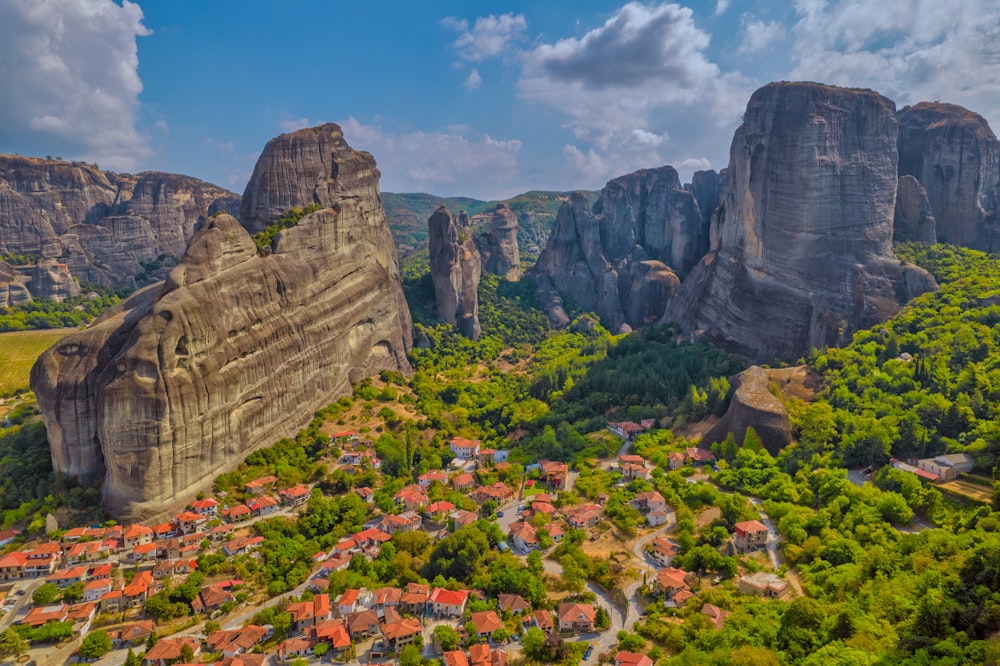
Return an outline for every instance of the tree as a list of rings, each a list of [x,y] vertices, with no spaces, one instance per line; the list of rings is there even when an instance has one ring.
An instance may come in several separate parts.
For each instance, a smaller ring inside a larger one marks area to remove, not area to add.
[[[129,649],[123,666],[142,666],[142,661],[139,656],[135,654],[131,647]]]
[[[416,645],[410,644],[403,648],[399,655],[398,662],[399,666],[420,666],[423,660],[420,649]]]
[[[218,621],[210,620],[205,623],[204,629],[206,636],[216,631],[221,630],[221,625]]]
[[[457,631],[449,625],[439,625],[433,629],[434,636],[443,651],[452,651],[458,648],[460,637]]]
[[[313,652],[316,657],[320,659],[327,653],[330,647],[329,643],[318,643],[314,648]]]
[[[28,642],[18,634],[11,628],[9,628],[0,635],[0,658],[17,658],[26,653],[28,649]]]
[[[112,650],[112,642],[106,631],[101,630],[97,630],[89,633],[83,640],[79,652],[81,658],[89,660],[95,660],[100,658]]]
[[[38,606],[43,606],[53,603],[59,594],[59,589],[54,583],[45,583],[36,589],[32,596],[33,603]]]
[[[84,584],[81,580],[68,586],[63,590],[62,597],[63,601],[71,604],[79,601],[82,597],[84,588]]]
[[[546,637],[545,633],[537,627],[532,627],[527,630],[522,638],[522,652],[527,659],[534,661],[539,661],[543,660]]]
[[[184,643],[181,648],[180,655],[181,662],[186,663],[193,662],[195,657],[193,649],[188,643]]]

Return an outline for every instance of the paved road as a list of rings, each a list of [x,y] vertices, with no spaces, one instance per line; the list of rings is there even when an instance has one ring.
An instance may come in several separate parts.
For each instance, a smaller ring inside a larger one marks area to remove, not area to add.
[[[589,591],[593,592],[603,604],[608,612],[610,620],[610,625],[608,629],[602,632],[596,632],[579,635],[579,641],[592,643],[594,651],[593,658],[602,653],[610,651],[617,642],[617,633],[625,628],[626,617],[627,613],[622,613],[615,605],[610,597],[599,587],[589,580],[586,585]],[[560,563],[546,558],[543,562],[543,568],[546,573],[562,576],[562,567]]]
[[[676,518],[674,512],[669,512],[667,523],[655,531],[637,540],[632,550],[638,560],[640,574],[646,573],[647,579],[655,577],[658,570],[650,561],[645,551],[646,546],[656,537],[672,532],[676,525]],[[639,597],[639,591],[642,586],[642,580],[640,579],[625,588],[625,597],[628,603],[624,625],[627,630],[631,631],[641,615],[640,610],[642,606]]]

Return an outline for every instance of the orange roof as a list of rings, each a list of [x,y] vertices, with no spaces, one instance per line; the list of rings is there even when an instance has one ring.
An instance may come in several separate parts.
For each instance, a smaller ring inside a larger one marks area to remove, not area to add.
[[[471,620],[475,626],[477,633],[481,634],[486,633],[491,634],[495,631],[504,627],[502,622],[496,612],[491,610],[491,611],[476,612],[471,614]]]
[[[453,651],[444,652],[444,660],[445,666],[469,666],[469,662],[463,650],[455,650]]]
[[[409,618],[396,622],[386,623],[382,628],[382,632],[388,640],[394,640],[421,632],[422,628],[419,620],[415,618]]]
[[[188,511],[185,511],[175,517],[176,521],[182,523],[186,523],[204,521],[207,519],[200,514]]]
[[[306,486],[302,485],[298,485],[281,491],[280,495],[281,494],[287,497],[301,497],[309,494],[310,490]]]
[[[738,534],[744,534],[764,532],[767,532],[767,527],[757,520],[753,520],[749,521],[746,521],[735,523],[734,528]]]
[[[462,606],[467,600],[469,592],[466,590],[453,591],[442,588],[434,588],[430,595],[430,602],[454,606]]]
[[[490,662],[490,647],[486,644],[473,644],[469,649],[470,659],[473,665],[481,664]]]

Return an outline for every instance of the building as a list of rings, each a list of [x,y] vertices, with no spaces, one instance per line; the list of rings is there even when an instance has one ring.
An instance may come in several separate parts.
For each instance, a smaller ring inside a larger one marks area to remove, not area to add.
[[[548,487],[553,490],[560,490],[566,488],[568,481],[569,469],[568,464],[554,461],[540,461],[539,465]]]
[[[768,538],[768,529],[758,520],[747,521],[739,522],[734,525],[734,541],[737,549],[742,552],[747,552],[761,548],[766,545]]]
[[[653,666],[654,663],[651,658],[643,654],[625,651],[619,651],[615,657],[614,666]]]
[[[950,481],[958,478],[960,474],[972,472],[974,465],[974,459],[971,455],[964,453],[957,453],[937,456],[933,458],[921,459],[917,461],[917,468],[935,474],[939,481]]]
[[[635,437],[647,430],[642,425],[629,421],[623,422],[613,422],[608,424],[608,429],[613,433],[626,441],[634,441]]]
[[[441,588],[434,588],[429,595],[427,603],[428,607],[435,616],[440,617],[458,617],[462,615],[468,602],[469,592],[466,590],[460,590],[454,591]]]
[[[278,479],[270,475],[266,475],[258,478],[246,483],[244,488],[246,492],[252,495],[258,495],[264,493],[267,488],[277,483]]]
[[[471,621],[475,628],[476,634],[479,638],[488,638],[496,631],[505,627],[500,618],[495,611],[489,611],[476,612],[471,614]]]
[[[463,472],[454,477],[452,480],[452,485],[454,489],[461,492],[464,491],[469,490],[475,487],[475,479],[471,473]]]
[[[455,437],[450,444],[450,449],[453,455],[458,459],[465,461],[472,460],[476,458],[479,452],[480,444],[480,440],[471,440],[460,437]]]
[[[557,612],[559,622],[558,627],[560,632],[588,633],[593,631],[596,614],[594,606],[590,604],[570,603],[560,603]]]
[[[491,499],[499,504],[504,504],[514,499],[514,491],[499,481],[488,486],[482,486],[471,493],[470,497],[480,504]]]
[[[668,453],[668,465],[670,470],[677,470],[685,466],[686,462],[686,455],[682,452],[677,451]]]
[[[678,604],[683,602],[689,596],[681,593],[690,592],[690,585],[688,581],[694,578],[692,574],[681,569],[670,566],[663,569],[658,572],[655,580],[655,588],[658,593],[662,595],[665,601],[672,601]]]
[[[551,635],[555,634],[556,628],[550,612],[547,610],[538,610],[533,613],[534,625],[541,630],[547,635]]]
[[[279,492],[285,504],[289,506],[299,506],[305,503],[310,498],[310,490],[305,486],[300,484]]]
[[[182,657],[182,651],[185,646],[189,647],[195,656],[200,654],[201,643],[193,637],[182,637],[177,639],[164,638],[159,640],[146,654],[143,662],[144,666],[165,666],[179,662]]]
[[[393,651],[398,653],[405,646],[411,644],[415,641],[417,636],[421,635],[422,629],[420,621],[415,618],[409,618],[383,624],[381,630],[383,636]]]
[[[511,544],[517,549],[523,552],[534,550],[539,546],[536,527],[525,521],[518,521],[510,525],[510,536]]]
[[[788,594],[790,587],[788,582],[776,574],[761,571],[748,576],[744,576],[739,579],[737,586],[737,591],[742,594],[751,594],[766,598],[782,598]]]
[[[154,621],[140,621],[105,630],[112,642],[112,649],[121,649],[143,645],[154,630]]]
[[[193,502],[191,505],[191,510],[195,513],[205,516],[212,517],[218,516],[219,502],[213,498],[206,498]]]
[[[679,550],[679,545],[675,542],[665,537],[661,536],[653,539],[651,546],[650,554],[652,558],[659,566],[666,567],[671,566],[673,558]]]
[[[714,464],[716,460],[715,456],[708,450],[695,447],[688,447],[685,451],[685,462],[695,466],[700,466],[708,464]]]
[[[703,606],[700,612],[711,619],[716,629],[722,629],[726,619],[731,613],[730,611],[724,610],[712,604],[706,603]]]

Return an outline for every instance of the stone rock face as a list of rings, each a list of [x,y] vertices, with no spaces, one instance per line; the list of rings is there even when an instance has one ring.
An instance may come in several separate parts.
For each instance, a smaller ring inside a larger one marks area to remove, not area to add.
[[[767,450],[774,455],[791,442],[792,437],[789,417],[782,401],[769,391],[770,376],[766,370],[757,366],[751,366],[736,376],[732,383],[733,391],[729,407],[724,415],[702,438],[700,446],[706,448],[713,443],[723,441],[731,432],[736,443],[742,446],[748,427],[753,427]]]
[[[733,140],[724,199],[717,214],[721,222],[718,244],[694,269],[671,302],[664,319],[681,323],[687,332],[703,331],[709,338],[734,351],[756,358],[796,358],[812,348],[843,343],[856,330],[892,317],[909,295],[891,245],[897,176],[896,123],[893,103],[875,92],[806,83],[776,83],[755,91]]]
[[[931,244],[937,243],[936,222],[925,190],[918,180],[912,176],[908,175],[899,178],[897,188],[897,196],[894,214],[893,231],[893,237],[895,241],[916,241]]]
[[[915,177],[925,190],[936,222],[937,240],[990,252],[1000,251],[1000,238],[996,225],[998,191],[1000,187],[1000,148],[993,132],[981,116],[956,105],[933,102],[923,102],[899,111],[899,175]]]
[[[503,203],[497,205],[492,217],[489,232],[482,249],[483,267],[487,272],[500,276],[509,281],[516,281],[521,277],[520,256],[517,237],[519,227],[516,214]]]
[[[411,324],[400,281],[394,247],[378,196],[345,196],[276,236],[270,256],[259,256],[248,232],[227,214],[208,219],[195,234],[182,260],[165,282],[143,289],[95,321],[88,329],[66,337],[40,357],[30,376],[44,418],[56,470],[93,482],[103,479],[102,493],[105,504],[116,516],[133,518],[157,515],[190,499],[220,473],[235,467],[249,452],[292,434],[309,422],[316,409],[351,391],[351,383],[383,369],[409,371],[406,354],[411,344]],[[369,194],[377,192],[375,162],[369,155],[333,155],[364,166]],[[330,171],[331,186],[336,188],[336,171]]]
[[[38,264],[23,271],[29,278],[28,289],[34,298],[49,299],[60,301],[81,294],[81,287],[72,277],[67,266],[60,263],[48,262]]]
[[[129,286],[162,278],[174,263],[161,261],[162,266],[150,272],[145,268],[161,257],[180,257],[198,225],[208,216],[210,209],[231,209],[238,196],[221,188],[184,176],[154,172],[132,175],[107,172],[84,163],[0,155],[0,253],[33,254],[65,264],[73,277],[99,284]]]
[[[32,296],[25,283],[24,277],[19,273],[15,267],[0,260],[0,307],[13,307],[33,301]]]
[[[379,198],[378,173],[373,173],[374,161],[368,153],[350,150],[338,125],[330,123],[281,135],[268,142],[259,158],[241,201],[239,220],[253,234],[258,233],[293,207],[302,207],[317,203],[327,207],[344,198]]]
[[[692,177],[692,181],[686,188],[693,194],[702,214],[703,227],[707,228],[714,212],[721,202],[726,179],[726,170],[724,169],[719,172],[713,170],[695,171]]]
[[[585,197],[575,193],[560,209],[551,235],[533,270],[539,285],[539,295],[553,326],[565,325],[568,321],[564,308],[553,298],[556,294],[567,297],[598,314],[611,331],[626,331],[658,320],[679,284],[679,276],[685,275],[708,249],[708,231],[695,196],[682,188],[676,170],[666,166],[656,169],[643,170],[609,181],[590,211]]]
[[[455,218],[445,206],[440,206],[428,220],[430,270],[434,288],[438,316],[441,320],[454,326],[464,335],[473,340],[478,340],[481,332],[478,314],[478,290],[482,269],[481,257],[470,232],[468,216],[463,212]]]

